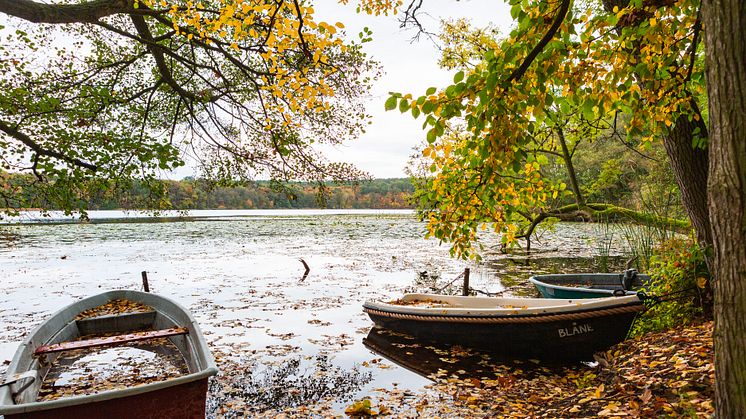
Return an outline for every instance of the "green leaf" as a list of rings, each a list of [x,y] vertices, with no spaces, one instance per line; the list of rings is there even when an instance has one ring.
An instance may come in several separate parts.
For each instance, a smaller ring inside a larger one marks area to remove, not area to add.
[[[521,6],[519,2],[511,7],[510,14],[512,18],[514,20],[518,18],[519,14],[521,11]]]
[[[411,110],[412,116],[416,119],[417,119],[421,112],[419,108],[417,107],[412,107]]]
[[[464,72],[462,71],[458,71],[454,76],[453,81],[454,83],[458,83],[462,81],[464,78]]]
[[[426,136],[428,143],[432,143],[436,140],[437,136],[437,132],[436,128],[432,128],[427,132],[427,136]]]
[[[430,95],[434,94],[437,90],[435,87],[431,87],[426,90],[426,95]]]
[[[594,120],[596,116],[596,114],[592,108],[596,105],[595,104],[592,100],[588,100],[583,103],[582,110],[583,115],[586,119],[590,120]]]
[[[385,103],[385,110],[388,111],[395,109],[397,104],[397,98],[393,96],[392,96],[388,98]]]
[[[402,99],[399,104],[399,109],[401,113],[407,112],[409,110],[410,106],[409,101],[406,99]]]
[[[432,102],[426,101],[422,106],[422,113],[423,111],[426,115],[427,114],[431,113],[434,107],[434,105]]]

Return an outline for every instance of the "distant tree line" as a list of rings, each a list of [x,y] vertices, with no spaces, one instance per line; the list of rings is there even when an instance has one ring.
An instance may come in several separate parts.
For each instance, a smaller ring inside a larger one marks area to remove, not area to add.
[[[329,208],[340,209],[373,208],[390,209],[411,208],[410,197],[414,188],[408,179],[379,179],[352,184],[323,184],[320,192],[319,184],[302,182],[285,185],[280,189],[268,181],[260,181],[244,185],[228,186],[218,186],[198,179],[186,178],[180,181],[162,180],[165,190],[164,198],[168,201],[166,206],[175,209],[270,209],[293,208]],[[134,184],[127,192],[114,194],[101,194],[89,200],[88,208],[94,210],[119,209],[137,209],[148,200],[145,195],[150,189]]]

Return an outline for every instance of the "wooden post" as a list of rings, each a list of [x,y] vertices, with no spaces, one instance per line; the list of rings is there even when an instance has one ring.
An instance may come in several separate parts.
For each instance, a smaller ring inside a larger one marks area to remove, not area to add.
[[[306,261],[302,258],[300,258],[300,261],[303,265],[305,269],[304,275],[306,275],[310,272],[310,268]]]
[[[142,271],[141,273],[142,279],[143,290],[146,292],[150,292],[148,280],[146,271]]]
[[[464,273],[463,286],[462,295],[464,296],[468,296],[469,294],[469,286],[470,268],[465,268]]]
[[[299,258],[300,261],[303,265],[305,269],[305,271],[300,281],[302,281],[306,279],[310,271],[310,267],[309,266],[303,258]]]

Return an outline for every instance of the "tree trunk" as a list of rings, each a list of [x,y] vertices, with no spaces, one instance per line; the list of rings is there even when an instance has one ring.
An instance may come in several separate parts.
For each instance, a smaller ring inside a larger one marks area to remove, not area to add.
[[[563,159],[565,163],[572,189],[579,207],[587,206],[585,200],[580,190],[575,171],[572,161],[572,157],[568,149],[562,127],[558,125],[556,128],[557,135],[561,146]]]
[[[712,230],[714,257],[715,334],[716,404],[716,418],[741,418],[746,412],[746,198],[744,191],[746,184],[746,41],[746,2],[742,0],[710,0],[703,2],[707,77],[710,117],[709,211],[712,217]]]
[[[683,115],[677,118],[673,127],[664,137],[664,144],[678,186],[680,190],[683,205],[695,231],[699,245],[704,251],[708,269],[713,270],[711,253],[712,241],[711,227],[707,196],[709,149],[696,148],[692,145],[695,134],[699,129],[699,135],[704,137],[708,135],[707,129],[700,114],[698,107],[693,98],[689,98],[693,109],[692,115]],[[698,115],[699,121],[688,119],[693,115]]]

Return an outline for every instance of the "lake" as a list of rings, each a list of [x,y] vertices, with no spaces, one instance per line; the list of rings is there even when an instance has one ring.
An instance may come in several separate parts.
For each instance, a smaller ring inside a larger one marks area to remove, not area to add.
[[[497,238],[486,238],[485,262],[475,265],[450,258],[447,246],[424,238],[424,224],[417,221],[411,211],[371,210],[248,210],[244,211],[192,211],[187,218],[172,214],[166,219],[149,219],[146,214],[99,211],[91,213],[91,223],[75,223],[59,215],[39,221],[36,214],[27,214],[11,224],[0,225],[0,350],[0,372],[24,334],[59,308],[75,300],[108,289],[141,289],[141,271],[148,271],[151,290],[169,296],[192,310],[217,358],[223,376],[211,385],[210,415],[217,415],[228,406],[235,409],[250,405],[264,409],[298,406],[316,399],[328,399],[328,409],[339,412],[352,400],[383,389],[419,392],[430,380],[365,347],[377,336],[369,336],[372,324],[360,307],[366,299],[394,299],[403,293],[443,287],[469,265],[472,287],[483,291],[522,295],[533,294],[526,280],[530,273],[599,271],[600,255],[611,255],[612,268],[619,269],[623,248],[616,242],[607,249],[608,231],[594,224],[560,223],[532,242],[532,252],[499,253]],[[304,279],[301,258],[310,265],[310,274]],[[390,348],[407,348],[407,344],[388,340]],[[459,281],[444,291],[459,292]],[[404,350],[402,357],[413,357],[412,350]],[[458,371],[466,371],[457,359]]]

